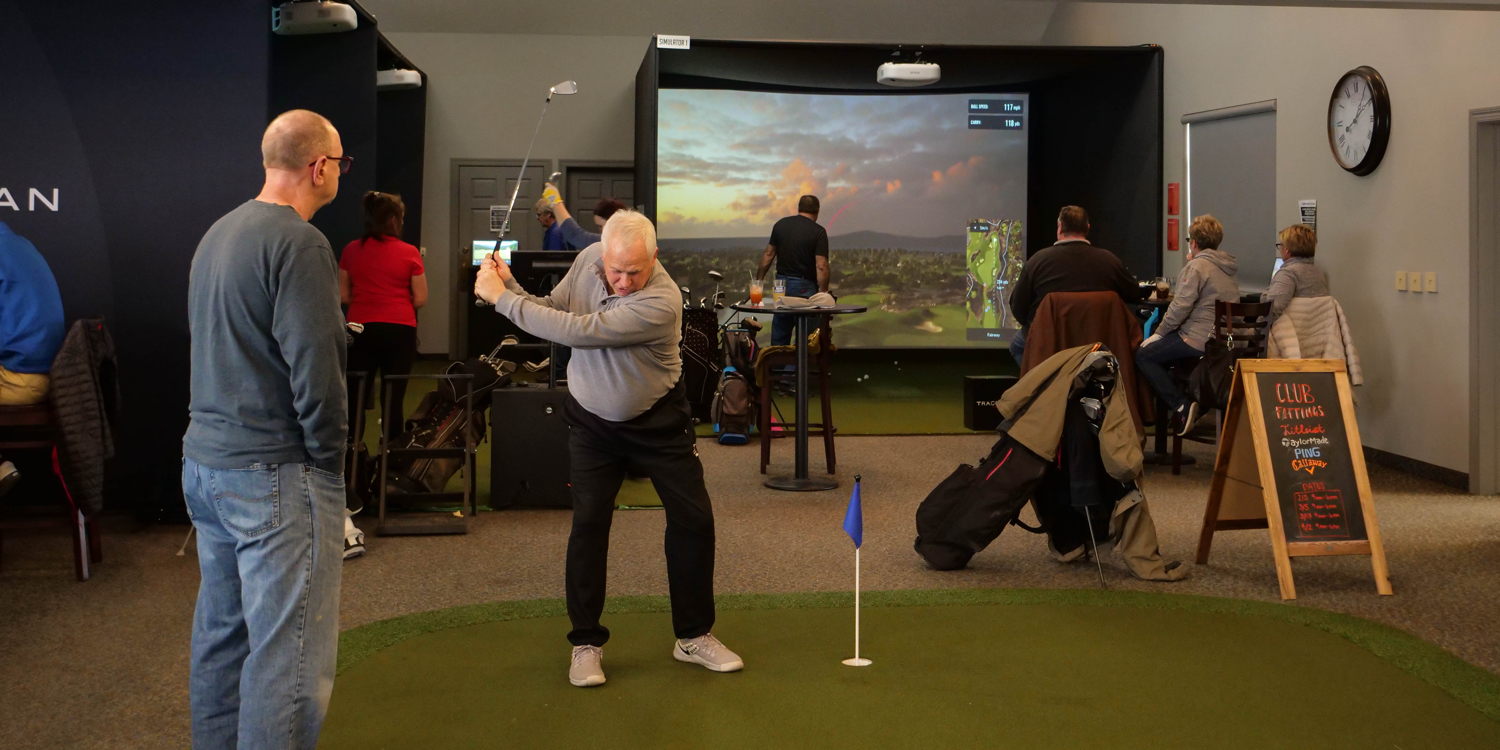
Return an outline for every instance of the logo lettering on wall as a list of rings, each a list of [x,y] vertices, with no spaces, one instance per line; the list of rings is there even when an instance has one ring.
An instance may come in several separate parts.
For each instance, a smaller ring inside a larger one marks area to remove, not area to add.
[[[41,190],[34,188],[28,188],[26,202],[26,211],[36,212],[39,203],[45,211],[58,212],[60,208],[59,188],[51,188],[50,197]],[[8,188],[0,187],[0,209],[6,208],[19,213],[22,209]]]

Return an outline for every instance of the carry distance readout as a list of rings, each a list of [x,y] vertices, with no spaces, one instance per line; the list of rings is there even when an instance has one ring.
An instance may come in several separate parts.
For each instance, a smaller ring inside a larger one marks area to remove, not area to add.
[[[969,99],[968,104],[967,128],[974,129],[1019,130],[1024,129],[1024,117],[1025,101],[1017,99]]]

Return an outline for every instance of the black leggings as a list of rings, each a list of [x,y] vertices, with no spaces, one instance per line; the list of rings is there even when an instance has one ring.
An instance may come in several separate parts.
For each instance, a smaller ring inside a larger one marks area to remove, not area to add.
[[[416,328],[410,325],[374,322],[364,324],[364,332],[354,335],[354,342],[348,349],[348,372],[365,372],[366,397],[362,409],[372,408],[379,394],[375,392],[375,375],[405,375],[411,372],[416,356]],[[404,396],[408,380],[399,379],[390,381],[390,405],[382,423],[390,437],[400,434],[404,416]],[[358,394],[358,379],[351,377],[347,382],[351,408]],[[350,408],[349,428],[352,434],[355,428],[354,409]]]

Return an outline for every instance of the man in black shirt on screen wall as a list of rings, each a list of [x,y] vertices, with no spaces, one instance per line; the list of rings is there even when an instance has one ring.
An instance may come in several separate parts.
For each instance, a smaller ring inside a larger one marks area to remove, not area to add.
[[[1080,206],[1065,206],[1060,211],[1057,223],[1057,243],[1027,258],[1009,301],[1012,312],[1022,326],[1010,345],[1010,352],[1019,366],[1022,362],[1026,333],[1043,299],[1052,292],[1079,292],[1114,291],[1128,304],[1139,300],[1141,296],[1137,281],[1116,254],[1091,244],[1087,238],[1090,228],[1087,213]]]
[[[821,207],[818,198],[811,195],[802,195],[798,203],[798,215],[782,218],[774,225],[767,248],[757,270],[756,278],[764,278],[774,260],[777,267],[776,278],[784,281],[786,285],[785,296],[807,298],[818,292],[829,292],[828,236],[826,230],[816,222]],[[796,320],[790,315],[777,315],[773,318],[771,345],[787,345],[791,343]]]

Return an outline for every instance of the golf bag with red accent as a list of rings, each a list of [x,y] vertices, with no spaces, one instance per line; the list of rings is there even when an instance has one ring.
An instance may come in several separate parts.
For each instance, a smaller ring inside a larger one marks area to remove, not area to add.
[[[954,570],[964,568],[972,557],[993,542],[1018,515],[1051,469],[1048,463],[1003,432],[990,452],[976,467],[964,463],[935,488],[919,506],[916,516],[918,535],[913,547],[933,569]]]

